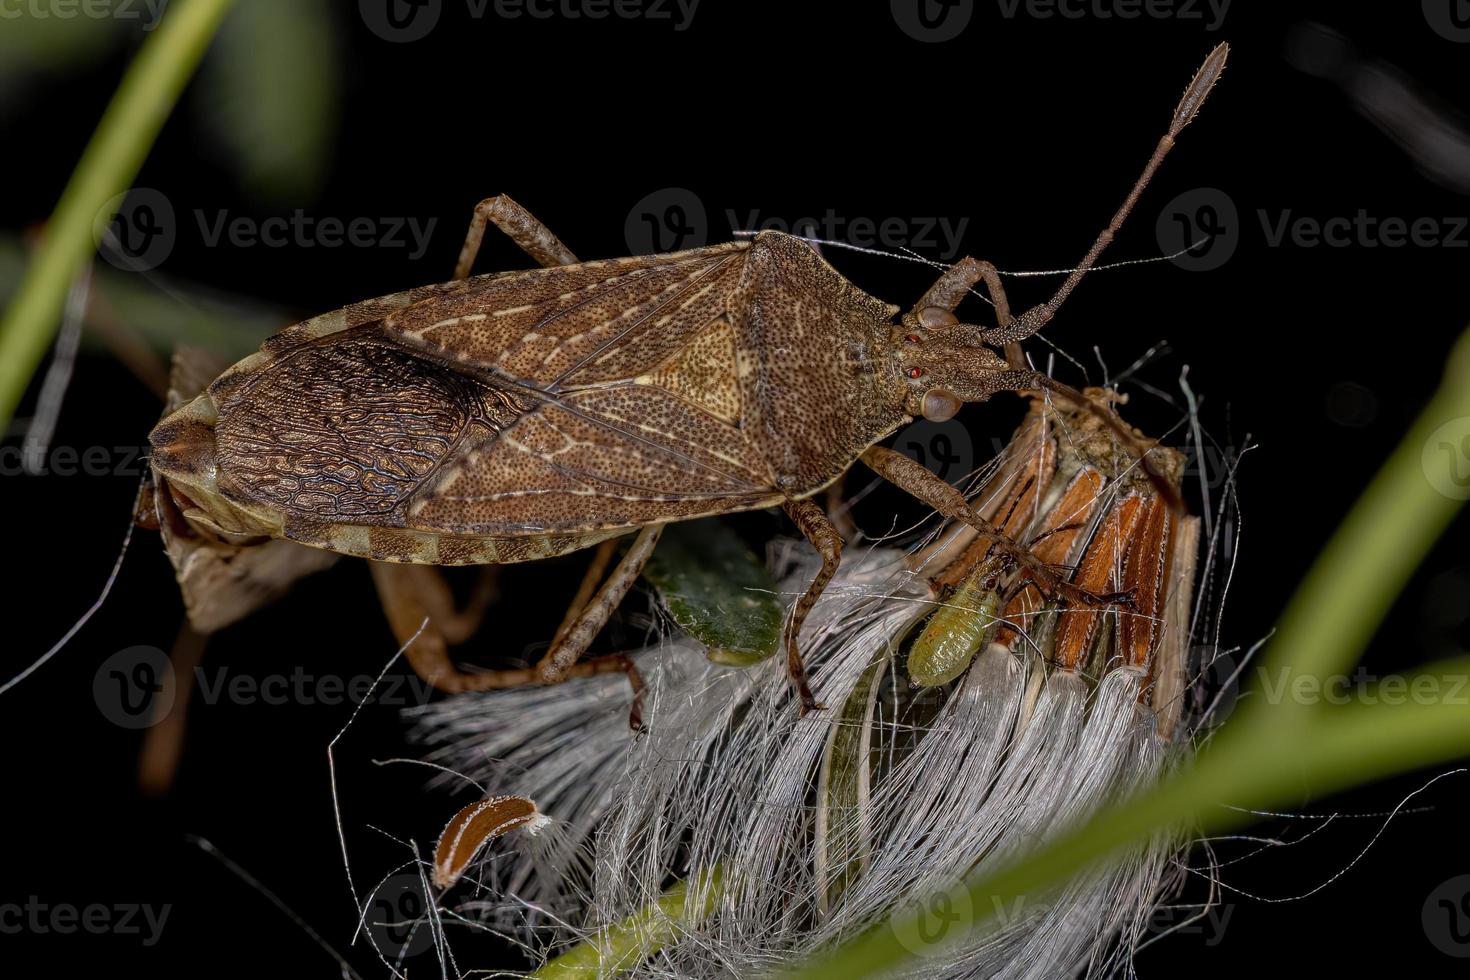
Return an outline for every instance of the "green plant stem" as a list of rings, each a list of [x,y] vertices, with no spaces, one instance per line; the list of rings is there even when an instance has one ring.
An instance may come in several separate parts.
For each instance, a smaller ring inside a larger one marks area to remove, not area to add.
[[[1470,334],[1461,337],[1447,362],[1445,377],[1436,394],[1369,485],[1312,566],[1283,615],[1259,670],[1272,675],[1285,669],[1298,676],[1313,675],[1322,678],[1349,671],[1400,592],[1464,502],[1445,495],[1427,478],[1420,455],[1431,433],[1450,420],[1470,416]],[[1280,707],[1292,704],[1282,715],[1304,716],[1289,698]],[[1241,715],[1247,723],[1254,723],[1254,715]]]
[[[687,901],[687,882],[681,881],[670,888],[655,902],[620,922],[600,930],[594,937],[578,944],[529,975],[528,980],[588,980],[615,976],[630,969],[675,939],[690,917]],[[717,868],[713,873],[697,877],[700,906],[693,916],[698,917],[709,914],[717,897],[720,881]]]
[[[0,325],[0,431],[8,424],[57,328],[69,286],[94,249],[94,221],[110,221],[112,214],[98,215],[102,208],[131,185],[165,121],[208,46],[232,0],[175,0],[129,67],[71,177],[46,228],[46,235]]]

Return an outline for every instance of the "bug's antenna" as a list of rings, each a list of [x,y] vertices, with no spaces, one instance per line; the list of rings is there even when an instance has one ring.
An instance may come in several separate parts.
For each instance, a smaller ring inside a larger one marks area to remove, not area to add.
[[[1161,138],[1149,160],[1124,201],[1108,225],[1099,235],[1086,255],[1049,300],[1028,310],[1010,324],[990,333],[986,343],[1004,343],[1022,340],[1037,332],[1051,319],[1059,307],[1094,264],[1126,219],[1180,132],[1192,121],[1222,72],[1229,52],[1228,44],[1223,42],[1214,48],[1194,76],[1175,110],[1172,122],[1166,134]]]

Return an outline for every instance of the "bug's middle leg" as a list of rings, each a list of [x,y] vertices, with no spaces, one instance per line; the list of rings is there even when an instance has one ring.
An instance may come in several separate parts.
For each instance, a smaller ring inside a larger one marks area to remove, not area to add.
[[[788,500],[782,507],[822,557],[823,563],[805,592],[796,603],[786,627],[787,669],[792,682],[796,686],[801,702],[801,714],[823,709],[823,705],[817,702],[810,688],[804,662],[800,656],[798,640],[801,629],[807,617],[839,567],[844,539],[822,508],[810,499]]]
[[[918,317],[927,309],[937,309],[953,314],[963,300],[978,283],[983,282],[995,311],[998,328],[1006,328],[1013,322],[1006,293],[998,270],[992,263],[967,256],[948,269],[924,295],[914,307],[913,314]],[[1027,365],[1018,341],[1005,344],[1006,359],[1013,368],[1024,369]]]
[[[579,260],[547,227],[506,194],[482,200],[475,208],[455,270],[454,279],[459,280],[467,278],[481,245],[487,222],[492,222],[524,251],[544,267],[576,264]]]

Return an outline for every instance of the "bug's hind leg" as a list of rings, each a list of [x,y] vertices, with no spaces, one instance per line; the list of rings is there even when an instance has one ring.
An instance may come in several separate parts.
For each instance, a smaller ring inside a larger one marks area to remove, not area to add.
[[[805,620],[836,572],[840,563],[843,544],[843,538],[822,507],[809,499],[786,501],[782,507],[821,556],[823,563],[805,592],[798,600],[786,625],[785,635],[788,673],[799,694],[803,716],[811,710],[821,710],[824,706],[817,702],[810,688],[804,662],[799,653],[799,635]]]
[[[462,608],[458,608],[448,583],[438,569],[428,566],[373,561],[369,566],[390,626],[400,644],[407,644],[405,656],[418,676],[436,688],[451,693],[485,689],[485,674],[462,671],[449,656],[448,647],[464,642],[478,630],[486,609],[495,596],[495,566],[485,567],[472,595]]]
[[[492,222],[524,251],[544,267],[576,264],[579,260],[547,227],[506,194],[482,200],[475,208],[453,276],[456,281],[467,278],[481,245],[487,222]]]
[[[642,529],[601,587],[592,595],[592,587],[611,557],[613,542],[607,542],[601,547],[549,650],[535,668],[536,683],[553,684],[588,672],[599,673],[612,670],[622,670],[628,675],[634,694],[629,723],[635,731],[642,729],[642,680],[632,659],[626,655],[616,654],[584,661],[579,660],[640,575],[662,533],[663,525],[652,525]]]
[[[487,567],[475,593],[463,609],[455,609],[453,597],[440,571],[432,567],[379,562],[369,563],[389,622],[399,643],[406,646],[406,657],[417,675],[437,689],[450,693],[486,691],[546,683],[536,667],[475,671],[462,671],[449,656],[448,647],[468,639],[478,628],[494,590],[485,583],[493,583],[494,566]],[[627,673],[634,689],[634,705],[631,721],[638,728],[642,681],[631,659],[620,653],[577,662],[557,680],[587,677],[610,672]]]
[[[879,475],[948,518],[963,522],[976,530],[981,540],[989,540],[996,551],[1013,559],[1018,567],[1027,571],[1040,590],[1047,595],[1059,595],[1073,603],[1089,605],[1129,604],[1132,600],[1131,593],[1094,593],[1067,582],[1055,569],[1036,558],[1028,548],[1012,539],[974,509],[960,492],[913,460],[891,449],[875,446],[865,451],[859,458]]]
[[[949,268],[924,295],[911,311],[917,318],[927,309],[937,309],[953,314],[963,300],[977,284],[983,282],[995,311],[997,327],[1008,328],[1013,321],[1006,293],[998,270],[992,263],[967,256]],[[1027,365],[1019,343],[1013,340],[1005,345],[1006,358],[1012,368],[1024,369]]]

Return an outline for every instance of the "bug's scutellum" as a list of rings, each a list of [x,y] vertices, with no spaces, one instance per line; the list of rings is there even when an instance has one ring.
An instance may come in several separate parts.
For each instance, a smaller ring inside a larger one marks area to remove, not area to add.
[[[392,625],[403,640],[431,622],[408,652],[416,670],[443,690],[466,691],[559,680],[605,670],[635,671],[626,657],[581,658],[639,573],[666,522],[781,505],[820,553],[824,565],[792,611],[786,631],[787,663],[805,710],[816,707],[797,646],[802,622],[838,567],[843,539],[814,498],[859,460],[950,519],[965,522],[1024,570],[1041,590],[1080,604],[1125,603],[1128,595],[1079,589],[989,523],[955,488],[878,442],[917,416],[940,421],[999,392],[1049,389],[1090,407],[1075,391],[1027,367],[1018,344],[1045,326],[1112,239],[1180,131],[1191,121],[1224,68],[1228,48],[1221,43],[1196,73],[1144,170],[1106,228],[1050,300],[1012,318],[996,267],[968,257],[951,267],[906,314],[856,288],[801,239],[768,231],[752,239],[670,254],[580,262],[549,230],[505,195],[478,205],[453,280],[355,304],[283,330],[165,417],[151,434],[154,487],[149,521],[163,528],[192,615],[215,627],[243,614],[320,560],[261,545],[282,540],[370,559]],[[473,632],[480,608],[459,609],[428,566],[505,564],[548,557],[598,545],[592,571],[545,657],[533,668],[467,673],[452,664],[446,645]],[[543,266],[535,270],[468,277],[488,221],[495,224]],[[983,282],[997,311],[995,326],[961,323],[954,313],[964,296]],[[1120,440],[1142,459],[1148,450],[1104,409],[1097,409]],[[613,538],[637,535],[610,573]],[[1174,507],[1179,501],[1165,481],[1155,481]]]

